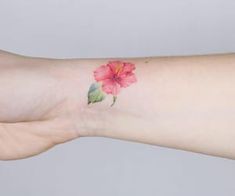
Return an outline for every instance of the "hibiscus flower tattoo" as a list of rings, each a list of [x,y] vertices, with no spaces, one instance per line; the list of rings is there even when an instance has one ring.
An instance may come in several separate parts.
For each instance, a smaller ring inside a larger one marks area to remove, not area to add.
[[[120,92],[122,88],[125,88],[138,81],[137,80],[134,71],[136,66],[132,63],[119,61],[111,61],[106,64],[107,65],[102,65],[99,67],[94,71],[94,79],[97,81],[91,85],[88,92],[88,104],[99,102],[103,101],[105,98],[105,96],[109,94],[113,96],[113,101],[111,105],[112,106],[114,105],[117,99],[117,96]]]

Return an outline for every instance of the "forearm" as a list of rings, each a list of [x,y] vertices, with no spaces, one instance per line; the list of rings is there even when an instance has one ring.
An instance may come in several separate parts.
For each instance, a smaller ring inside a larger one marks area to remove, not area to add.
[[[220,156],[231,158],[235,158],[235,87],[235,55],[223,55],[188,57],[177,57],[117,59],[74,59],[64,60],[32,58],[17,56],[6,56],[11,54],[0,55],[0,62],[1,76],[0,83],[2,84],[0,101],[1,105],[0,116],[0,122],[39,121],[53,119],[52,130],[63,129],[62,136],[57,135],[58,131],[49,133],[50,137],[58,143],[80,136],[101,136],[134,141]],[[113,98],[112,94],[106,94],[104,101],[88,104],[88,91],[91,84],[95,82],[94,72],[100,66],[116,60],[123,62],[129,62],[135,65],[134,73],[136,78],[129,87],[121,88],[115,103],[112,107]]]
[[[89,105],[87,105],[87,94],[90,84],[94,82],[93,71],[99,66],[107,63],[111,59],[89,60],[70,60],[62,62],[72,79],[77,78],[76,85],[71,89],[75,94],[79,94],[77,100],[83,104],[82,121],[86,129],[79,131],[82,136],[92,135],[110,137],[147,143],[214,155],[235,158],[235,93],[235,55],[221,55],[219,56],[181,57],[157,58],[121,59],[123,61],[135,63],[136,68],[135,73],[137,78],[137,82],[131,86],[121,91],[114,106],[110,107],[112,100],[112,96],[108,96],[105,101]]]

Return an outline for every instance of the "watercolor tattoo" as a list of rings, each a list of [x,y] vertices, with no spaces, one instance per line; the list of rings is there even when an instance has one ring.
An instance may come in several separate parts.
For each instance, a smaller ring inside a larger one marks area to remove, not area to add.
[[[125,88],[138,81],[137,80],[134,71],[136,66],[132,63],[120,61],[111,61],[106,64],[107,65],[102,65],[95,70],[94,73],[94,78],[96,82],[92,83],[90,87],[88,93],[88,104],[99,102],[103,101],[108,94],[112,95],[113,97],[113,101],[111,105],[112,106],[114,105],[117,99],[117,95],[121,92],[121,88]]]

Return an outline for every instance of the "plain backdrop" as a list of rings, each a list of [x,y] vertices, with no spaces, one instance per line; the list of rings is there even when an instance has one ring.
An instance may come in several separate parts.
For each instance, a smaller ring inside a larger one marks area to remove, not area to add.
[[[235,52],[235,0],[229,0],[78,0],[0,0],[0,48],[14,52],[27,55],[62,58],[78,57],[121,57],[178,55]],[[79,196],[127,196],[131,195],[138,196],[199,196],[235,196],[235,161],[187,152],[130,142],[101,138],[82,138],[57,147],[39,156],[23,160],[7,162],[0,162],[0,196]]]

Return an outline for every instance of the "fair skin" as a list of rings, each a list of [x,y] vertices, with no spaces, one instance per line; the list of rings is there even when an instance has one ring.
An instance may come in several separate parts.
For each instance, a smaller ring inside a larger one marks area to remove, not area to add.
[[[235,159],[235,64],[235,54],[180,57],[161,57],[121,59],[135,64],[136,68],[135,73],[138,81],[120,93],[114,107],[109,107],[113,99],[109,96],[104,102],[87,105],[87,94],[89,87],[94,80],[93,71],[102,64],[106,64],[111,59],[54,59],[34,58],[22,56],[0,51],[0,160],[20,159],[36,155],[54,146],[80,137],[91,136],[100,136],[139,142],[179,149],[228,158]]]

